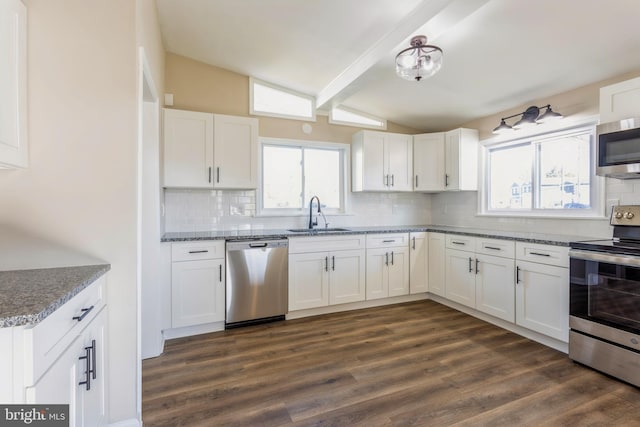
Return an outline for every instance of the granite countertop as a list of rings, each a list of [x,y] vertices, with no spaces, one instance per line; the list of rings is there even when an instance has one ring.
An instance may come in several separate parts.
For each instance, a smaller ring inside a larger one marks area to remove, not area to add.
[[[338,235],[411,232],[428,231],[479,237],[494,238],[560,246],[569,246],[570,242],[574,241],[598,239],[598,237],[577,236],[521,232],[502,231],[498,230],[434,225],[406,225],[402,226],[391,226],[345,227],[346,231],[340,231],[320,232],[316,231],[300,232],[293,232],[286,229],[230,230],[198,232],[173,232],[165,233],[161,240],[163,242],[181,242],[205,240],[265,239],[270,238],[284,238],[325,235]]]
[[[103,275],[110,269],[110,265],[106,264],[81,266],[0,271],[0,327],[7,327],[37,324],[81,291]]]

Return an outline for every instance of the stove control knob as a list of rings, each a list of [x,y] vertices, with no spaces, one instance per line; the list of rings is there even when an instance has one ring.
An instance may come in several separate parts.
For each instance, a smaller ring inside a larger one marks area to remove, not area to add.
[[[623,213],[618,211],[614,213],[616,214],[614,215],[616,219],[622,219],[623,217]]]
[[[631,219],[635,216],[633,212],[626,212],[625,214],[625,218],[630,220]]]

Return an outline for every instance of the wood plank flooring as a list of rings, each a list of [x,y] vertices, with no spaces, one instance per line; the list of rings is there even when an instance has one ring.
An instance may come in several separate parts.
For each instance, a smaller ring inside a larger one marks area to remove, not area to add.
[[[566,355],[432,301],[416,302],[261,325],[169,341],[162,356],[143,361],[143,421],[145,426],[554,426],[640,426],[640,390],[572,362]]]

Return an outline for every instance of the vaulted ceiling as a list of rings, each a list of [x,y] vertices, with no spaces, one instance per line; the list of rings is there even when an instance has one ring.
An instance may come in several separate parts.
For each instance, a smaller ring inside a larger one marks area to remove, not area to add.
[[[532,101],[631,71],[640,70],[640,0],[538,0],[532,3],[521,0],[156,0],[164,43],[167,51],[316,96],[319,109],[328,110],[334,105],[342,105],[382,117],[397,123],[426,131],[443,130]],[[420,82],[402,80],[395,75],[394,57],[398,51],[409,46],[410,37],[425,34],[429,43],[438,45],[444,52],[444,64],[438,74]]]

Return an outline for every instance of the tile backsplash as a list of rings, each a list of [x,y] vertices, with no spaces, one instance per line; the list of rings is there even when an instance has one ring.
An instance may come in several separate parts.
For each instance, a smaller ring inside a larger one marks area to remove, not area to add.
[[[306,216],[256,216],[256,191],[212,190],[190,190],[166,189],[164,193],[165,213],[165,232],[173,232],[248,229],[272,229],[305,227],[308,220]],[[344,215],[327,215],[327,219],[331,226],[362,226],[427,224],[431,222],[431,196],[419,193],[349,193],[349,213]]]

